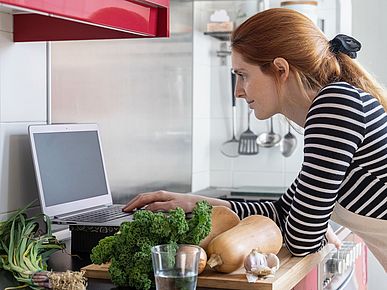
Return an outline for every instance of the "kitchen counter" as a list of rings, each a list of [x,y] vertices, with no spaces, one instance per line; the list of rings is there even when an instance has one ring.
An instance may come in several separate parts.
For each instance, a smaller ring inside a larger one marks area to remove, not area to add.
[[[198,290],[213,289],[241,289],[245,290],[250,289],[264,290],[285,289],[291,289],[309,273],[314,268],[318,265],[333,248],[333,245],[328,244],[324,249],[317,253],[303,257],[290,257],[280,268],[277,272],[274,278],[270,278],[264,283],[257,284],[244,282],[242,286],[240,281],[245,281],[244,273],[233,273],[231,279],[228,280],[225,287],[219,285],[225,284],[219,283],[224,278],[223,274],[211,272],[205,272],[198,278]],[[250,199],[272,198],[277,199],[286,189],[280,188],[241,188],[237,189],[233,188],[210,188],[194,193],[196,194],[214,197],[226,196],[227,197],[247,197]],[[77,270],[91,263],[88,256],[81,257],[77,256],[71,256],[65,253],[57,252],[52,255],[49,261],[49,267],[56,271],[64,271],[68,269]],[[108,280],[88,278],[88,289],[94,290],[131,289],[129,288],[119,288],[115,286]],[[0,290],[10,286],[17,286],[18,284],[9,272],[4,271],[0,271]],[[333,227],[340,239],[344,240],[351,232],[347,229],[334,224]],[[66,240],[66,245],[69,252],[70,250],[70,240]],[[287,251],[285,248],[281,251]]]
[[[207,283],[203,282],[205,278],[204,276],[199,279],[198,284],[198,290],[212,289],[211,287],[219,289],[254,289],[258,290],[277,289],[290,289],[296,285],[300,281],[319,263],[320,263],[333,247],[333,245],[328,244],[323,250],[317,253],[300,258],[298,257],[292,257],[283,265],[280,268],[276,274],[275,278],[269,278],[273,280],[268,280],[274,287],[270,286],[269,283],[257,285],[252,283],[248,284],[244,284],[241,288],[237,281],[229,281],[227,284],[227,288],[219,288],[216,282]],[[91,263],[88,257],[71,256],[67,253],[57,252],[52,255],[49,261],[49,267],[57,271],[64,271],[68,269],[78,270],[82,267]],[[109,280],[95,279],[90,278],[88,281],[88,289],[93,290],[114,290],[124,289],[131,290],[128,288],[119,288],[113,285]],[[0,289],[18,285],[9,272],[4,271],[0,271]],[[345,228],[340,228],[337,233],[340,239],[342,240],[350,234],[349,230]],[[70,243],[66,240],[66,244],[69,248]]]

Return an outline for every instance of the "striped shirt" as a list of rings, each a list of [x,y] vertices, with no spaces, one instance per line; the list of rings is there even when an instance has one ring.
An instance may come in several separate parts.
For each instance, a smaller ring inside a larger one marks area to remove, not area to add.
[[[298,176],[284,195],[277,202],[238,202],[230,201],[233,210],[242,218],[252,214],[259,214],[269,217],[275,221],[282,231],[285,243],[290,252],[298,257],[320,250],[326,243],[325,235],[329,219],[336,202],[353,213],[377,219],[387,220],[387,114],[379,102],[371,95],[344,82],[336,82],[323,88],[313,101],[306,118],[304,138],[304,157],[301,170]]]

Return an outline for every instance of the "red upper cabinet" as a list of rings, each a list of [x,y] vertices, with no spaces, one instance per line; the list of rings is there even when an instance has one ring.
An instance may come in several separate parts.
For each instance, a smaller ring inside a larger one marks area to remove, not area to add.
[[[0,0],[0,5],[13,9],[14,27],[14,42],[39,41],[79,40],[100,39],[115,39],[126,38],[169,37],[169,0]]]

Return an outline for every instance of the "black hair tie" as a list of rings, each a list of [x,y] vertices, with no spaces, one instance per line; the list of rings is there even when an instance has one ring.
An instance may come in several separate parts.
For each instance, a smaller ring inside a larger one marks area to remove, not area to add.
[[[330,49],[333,53],[338,54],[339,52],[343,53],[347,55],[354,60],[357,56],[357,52],[361,49],[361,43],[352,37],[342,34],[338,34],[337,36],[330,41],[329,40],[330,48]]]

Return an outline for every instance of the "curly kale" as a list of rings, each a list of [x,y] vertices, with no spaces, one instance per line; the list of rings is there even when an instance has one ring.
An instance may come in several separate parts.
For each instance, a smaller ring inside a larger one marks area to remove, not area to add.
[[[192,213],[192,218],[187,220],[183,209],[177,208],[166,213],[156,213],[144,210],[138,211],[134,214],[132,222],[125,222],[121,224],[120,229],[114,236],[110,236],[100,240],[98,245],[92,249],[91,259],[93,263],[99,264],[111,261],[109,271],[113,283],[118,286],[126,286],[133,287],[140,290],[147,290],[154,286],[154,280],[151,255],[151,247],[162,244],[197,244],[208,235],[211,229],[211,211],[212,207],[205,201],[200,201],[196,205]]]

